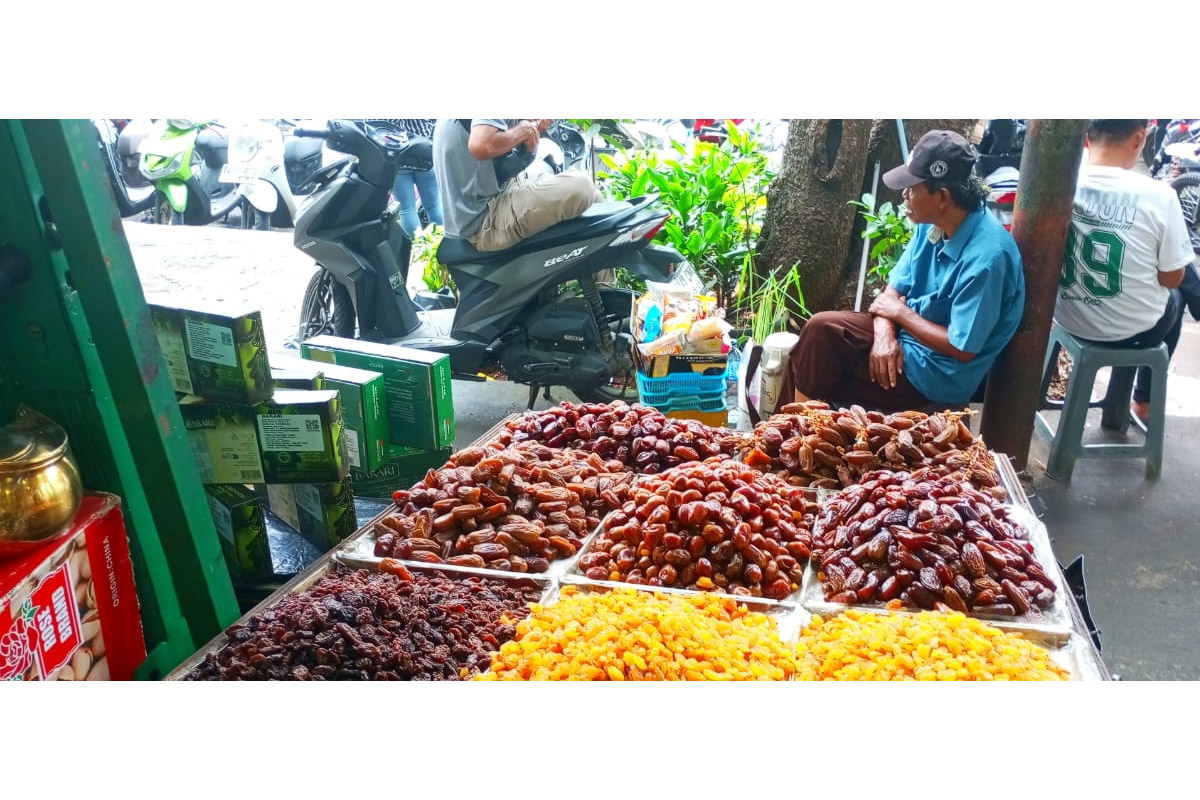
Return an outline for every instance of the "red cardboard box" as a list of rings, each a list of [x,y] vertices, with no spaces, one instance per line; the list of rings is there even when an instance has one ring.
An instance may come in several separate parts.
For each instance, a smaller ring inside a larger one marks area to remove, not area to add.
[[[119,498],[106,494],[85,495],[69,534],[56,538],[23,557],[0,562],[0,680],[128,680],[147,655],[128,544]]]

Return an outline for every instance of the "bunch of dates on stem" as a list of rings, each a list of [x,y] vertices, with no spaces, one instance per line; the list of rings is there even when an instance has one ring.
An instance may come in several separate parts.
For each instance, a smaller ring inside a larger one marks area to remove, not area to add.
[[[937,474],[971,482],[1001,501],[1008,498],[1000,484],[993,457],[981,440],[977,440],[962,419],[965,413],[948,411],[931,415],[911,410],[886,415],[857,406],[834,410],[822,401],[786,404],[780,413],[754,427],[754,446],[745,453],[744,460],[755,468],[771,471],[798,485],[838,489],[856,484],[865,474],[882,468],[911,470],[927,467]]]
[[[1033,555],[1027,529],[1009,517],[1007,508],[966,482],[937,476],[929,468],[913,472],[880,470],[866,475],[861,483],[842,491],[825,504],[814,529],[812,557],[827,601],[848,604],[872,603],[1036,620],[1054,602],[1056,585]]]
[[[811,530],[818,508],[801,489],[732,460],[714,458],[640,478],[623,506],[606,517],[603,530],[580,559],[579,566],[591,580],[621,580],[635,584],[719,591],[738,595],[783,599],[799,588],[811,549]]]
[[[554,449],[532,441],[502,450],[468,448],[456,454],[452,464],[427,474],[425,479],[408,490],[392,495],[399,509],[376,524],[375,556],[531,573],[547,572],[553,560],[573,556],[607,511],[620,507],[626,500],[633,477],[622,464],[585,451]]]
[[[727,432],[712,428],[694,420],[674,419],[651,407],[617,401],[609,404],[586,403],[580,404],[563,403],[543,411],[532,411],[507,424],[497,440],[501,445],[532,440],[554,447],[567,447],[594,452],[607,459],[616,459],[641,474],[653,474],[685,463],[697,461],[722,454],[733,455],[736,439]]]

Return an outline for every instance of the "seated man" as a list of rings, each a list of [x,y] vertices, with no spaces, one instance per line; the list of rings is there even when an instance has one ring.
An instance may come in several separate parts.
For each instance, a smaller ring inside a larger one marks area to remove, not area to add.
[[[522,173],[502,183],[497,178],[495,159],[524,144],[530,154],[536,151],[540,135],[553,121],[548,119],[472,119],[467,133],[466,120],[441,119],[436,126],[433,139],[435,172],[440,189],[447,238],[466,238],[479,251],[497,251],[509,248],[559,222],[578,216],[602,197],[585,172],[565,172],[555,175],[538,174],[532,177]]]
[[[1013,238],[982,205],[988,190],[973,173],[977,153],[961,135],[947,131],[930,131],[912,149],[910,162],[883,175],[886,186],[902,190],[908,215],[918,226],[890,277],[887,289],[870,305],[869,313],[841,311],[817,313],[806,323],[790,358],[790,374],[796,400],[818,399],[888,411],[911,409],[931,405],[961,406],[969,402],[994,361],[1013,335],[1024,312],[1024,282],[1021,257]]]
[[[1087,134],[1088,150],[1078,178],[1066,256],[1054,319],[1076,338],[1115,348],[1146,348],[1165,342],[1173,354],[1181,333],[1183,301],[1176,291],[1194,257],[1178,195],[1166,183],[1132,172],[1146,137],[1146,120],[1091,120]],[[1149,417],[1150,381],[1149,368],[1139,368],[1132,409],[1144,421]]]

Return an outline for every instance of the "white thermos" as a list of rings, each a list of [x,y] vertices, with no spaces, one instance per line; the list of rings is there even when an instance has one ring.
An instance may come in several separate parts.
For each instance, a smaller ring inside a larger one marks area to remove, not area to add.
[[[764,342],[760,369],[761,377],[759,396],[759,413],[761,418],[765,418],[790,401],[789,398],[780,398],[780,391],[791,351],[798,341],[798,335],[787,332],[777,332],[769,335]]]

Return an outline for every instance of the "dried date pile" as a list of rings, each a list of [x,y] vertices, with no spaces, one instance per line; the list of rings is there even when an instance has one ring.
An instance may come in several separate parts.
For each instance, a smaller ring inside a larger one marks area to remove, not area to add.
[[[409,576],[400,564],[385,562],[397,575],[339,568],[304,592],[285,596],[274,606],[225,631],[231,642],[219,651],[208,655],[185,680],[460,680],[488,667],[491,653],[515,636],[515,622],[529,615],[529,604],[538,600],[542,591],[529,580],[525,586],[473,577],[460,581],[432,575]]]
[[[532,411],[509,423],[497,439],[501,445],[530,440],[542,442],[551,447],[568,447],[595,452],[605,458],[615,458],[641,474],[653,474],[684,463],[697,461],[722,454],[733,455],[736,439],[729,434],[696,421],[670,418],[652,407],[618,401],[610,404],[585,403],[576,405],[565,402],[543,411]]]
[[[594,453],[569,449],[557,449],[535,442],[525,442],[503,450],[469,448],[458,453],[450,466],[429,473],[421,483],[393,495],[399,510],[376,524],[375,555],[438,563],[535,573],[546,572],[552,560],[573,556],[607,512],[624,504],[633,477],[618,460],[606,461]]]
[[[818,509],[799,488],[733,461],[716,459],[684,465],[654,476],[641,478],[622,507],[605,518],[604,529],[580,559],[580,568],[593,580],[621,580],[636,584],[722,591],[733,594],[782,599],[799,588],[811,546],[811,529]]]
[[[1001,500],[1008,499],[998,480],[994,459],[981,440],[976,440],[958,412],[945,412],[929,415],[911,410],[886,415],[857,406],[833,410],[820,401],[784,405],[782,412],[759,424],[754,431],[754,446],[745,454],[745,462],[758,469],[769,470],[798,485],[837,489],[855,484],[864,474],[880,469],[912,470],[927,467],[937,474],[968,481]]]
[[[891,603],[909,607],[1037,619],[1054,601],[1056,586],[1035,558],[1025,528],[1009,517],[1007,508],[965,482],[936,476],[926,468],[912,473],[881,470],[865,476],[862,482],[839,493],[824,505],[814,530],[812,556],[827,601],[841,603]]]

